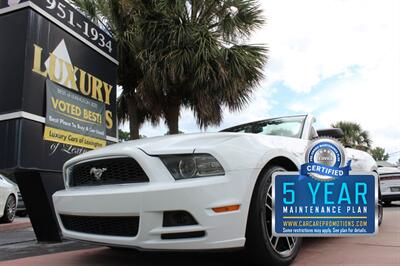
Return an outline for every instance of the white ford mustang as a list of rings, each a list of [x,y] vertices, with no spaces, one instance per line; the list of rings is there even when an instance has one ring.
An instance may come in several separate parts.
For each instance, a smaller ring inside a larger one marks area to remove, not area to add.
[[[305,151],[311,140],[319,135],[312,126],[315,119],[309,115],[304,115],[263,120],[230,128],[217,133],[184,134],[136,140],[113,145],[86,153],[69,160],[64,166],[64,179],[66,189],[53,195],[55,209],[63,235],[68,238],[99,243],[109,246],[134,248],[148,250],[200,250],[225,249],[245,247],[256,261],[261,264],[269,262],[275,265],[286,265],[294,259],[301,245],[301,238],[275,237],[271,232],[271,174],[277,171],[297,171],[305,159]],[[354,171],[376,171],[376,163],[368,153],[346,148],[346,159],[352,159],[352,167]],[[332,130],[319,131],[320,135],[334,135],[338,131]]]

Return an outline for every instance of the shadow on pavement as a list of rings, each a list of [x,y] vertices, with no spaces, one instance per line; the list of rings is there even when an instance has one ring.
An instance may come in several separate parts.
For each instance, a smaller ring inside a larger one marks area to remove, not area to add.
[[[242,252],[209,253],[193,252],[181,252],[177,253],[161,252],[142,252],[134,250],[122,250],[112,249],[104,247],[96,249],[88,250],[72,263],[78,263],[75,265],[138,265],[136,266],[144,265],[148,266],[155,265],[160,265],[160,263],[177,266],[197,265],[201,266],[224,265],[250,265],[246,260],[246,258]]]

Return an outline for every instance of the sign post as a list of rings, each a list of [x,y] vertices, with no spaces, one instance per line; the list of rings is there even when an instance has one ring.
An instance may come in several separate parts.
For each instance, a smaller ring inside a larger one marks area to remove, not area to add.
[[[115,41],[104,31],[92,23],[64,0],[0,0],[0,35],[3,36],[0,45],[0,118],[0,170],[15,176],[26,205],[38,241],[61,241],[53,209],[51,197],[54,192],[63,188],[62,167],[65,161],[79,154],[117,141],[116,92],[117,64]]]

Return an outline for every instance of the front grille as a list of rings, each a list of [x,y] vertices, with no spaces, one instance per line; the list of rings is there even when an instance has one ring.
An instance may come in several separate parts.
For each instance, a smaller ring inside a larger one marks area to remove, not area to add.
[[[70,173],[70,186],[89,186],[113,184],[135,183],[142,182],[148,182],[149,180],[145,172],[136,160],[130,157],[120,157],[116,158],[111,158],[95,160],[82,163],[80,163],[72,167],[72,171]],[[97,174],[99,170],[102,174]]]
[[[89,216],[80,216],[64,215],[60,215],[61,220],[63,225],[67,230],[90,234],[102,235],[113,236],[132,237],[136,236],[138,232],[139,222],[139,216],[125,217],[111,217]]]

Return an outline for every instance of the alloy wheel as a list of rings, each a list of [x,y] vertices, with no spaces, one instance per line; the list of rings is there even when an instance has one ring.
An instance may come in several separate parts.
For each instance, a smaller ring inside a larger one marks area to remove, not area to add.
[[[283,257],[288,257],[292,255],[295,250],[296,243],[299,239],[296,237],[280,237],[272,235],[272,185],[269,185],[265,200],[265,206],[266,210],[265,215],[265,224],[268,240],[276,253]]]
[[[15,198],[11,196],[7,202],[7,216],[8,220],[12,221],[14,219],[16,211],[16,202]]]

